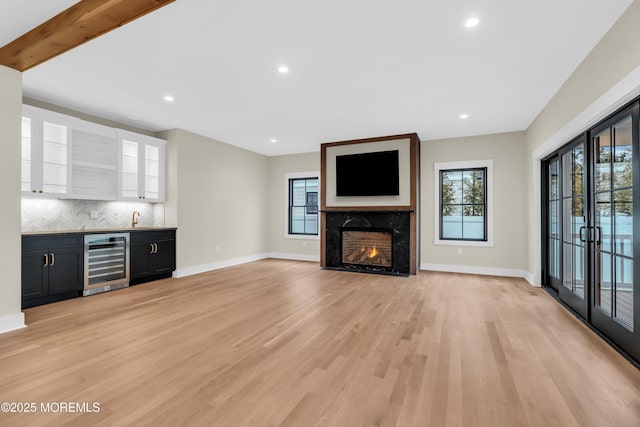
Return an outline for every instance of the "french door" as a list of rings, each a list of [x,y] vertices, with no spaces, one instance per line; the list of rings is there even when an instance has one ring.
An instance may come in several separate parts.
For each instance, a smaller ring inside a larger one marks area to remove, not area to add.
[[[544,283],[558,292],[559,298],[615,344],[636,360],[640,362],[640,262],[633,261],[640,258],[640,190],[639,104],[636,102],[590,130],[558,151],[544,162],[544,191]]]
[[[559,292],[559,289],[562,275],[560,271],[561,263],[561,209],[560,166],[560,157],[556,155],[545,162],[545,185],[543,189],[545,204],[545,214],[543,218],[545,241],[543,248],[544,253],[543,258],[547,260],[545,268],[546,285],[552,288],[555,292]]]
[[[586,286],[588,282],[587,231],[587,216],[586,201],[587,189],[586,142],[584,137],[580,137],[572,143],[564,150],[560,152],[561,166],[561,193],[560,197],[561,209],[561,263],[562,277],[559,292],[560,298],[575,311],[583,317],[587,318],[588,302],[586,295]]]
[[[617,114],[591,131],[592,154],[591,177],[590,181],[593,195],[591,203],[593,238],[591,245],[593,284],[591,292],[591,323],[625,351],[640,361],[640,263],[635,263],[634,259],[640,259],[640,235],[636,232],[640,226],[640,168],[638,104]]]

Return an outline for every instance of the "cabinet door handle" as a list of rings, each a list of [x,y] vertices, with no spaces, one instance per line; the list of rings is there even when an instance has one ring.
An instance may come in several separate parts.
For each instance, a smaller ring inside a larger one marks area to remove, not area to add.
[[[46,253],[42,256],[44,256],[44,267],[47,267],[49,265],[48,260],[48,254]]]
[[[154,243],[154,247],[155,247],[154,253],[158,253],[158,247],[157,243]]]
[[[154,244],[152,243],[150,243],[150,254],[153,254],[154,252]]]
[[[51,261],[50,265],[52,268],[55,264],[55,257],[54,253],[49,254],[51,255]]]

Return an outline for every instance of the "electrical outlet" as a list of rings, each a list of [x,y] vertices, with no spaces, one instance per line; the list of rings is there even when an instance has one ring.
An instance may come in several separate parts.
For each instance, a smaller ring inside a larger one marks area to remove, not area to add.
[[[215,249],[218,254],[220,251],[220,245],[216,245]]]
[[[91,210],[90,215],[91,219],[97,219],[98,217],[98,212],[95,210]]]
[[[302,246],[305,247],[307,246],[307,242],[306,241],[302,241]]]
[[[457,253],[459,254],[457,255],[461,255],[463,254],[463,250],[462,248],[458,248]]]

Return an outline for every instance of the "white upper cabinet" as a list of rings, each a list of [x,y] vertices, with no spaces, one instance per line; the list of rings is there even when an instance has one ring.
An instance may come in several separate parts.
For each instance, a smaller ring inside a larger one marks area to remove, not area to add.
[[[122,130],[117,130],[120,142],[119,195],[119,200],[142,200],[148,202],[163,202],[165,190],[165,147],[166,141],[159,139]]]
[[[83,121],[79,121],[72,129],[72,193],[74,199],[103,200],[117,200],[118,142],[117,134],[114,128]]]
[[[72,121],[69,117],[28,106],[23,106],[22,131],[22,178],[21,189],[24,195],[32,195],[63,198],[69,197],[71,172],[69,162],[71,153],[70,140],[70,132]]]
[[[93,123],[76,118],[23,104],[22,131],[22,177],[21,188],[23,195],[61,198],[95,200],[133,200],[151,202],[164,202],[165,141],[160,139]]]

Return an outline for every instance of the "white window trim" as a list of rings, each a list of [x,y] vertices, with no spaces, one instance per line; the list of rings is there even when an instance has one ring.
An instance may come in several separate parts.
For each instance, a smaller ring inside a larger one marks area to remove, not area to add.
[[[451,162],[434,163],[434,232],[434,245],[459,246],[490,247],[494,247],[493,238],[493,160],[482,160]],[[446,240],[440,240],[440,170],[463,169],[470,169],[472,168],[486,168],[487,172],[486,183],[487,237],[487,241]]]
[[[303,172],[285,173],[284,188],[285,215],[284,216],[284,238],[304,240],[320,240],[320,196],[321,192],[320,183],[320,175],[319,171],[312,171],[310,172]],[[301,178],[318,178],[318,234],[312,235],[289,234],[289,179],[298,179]]]

